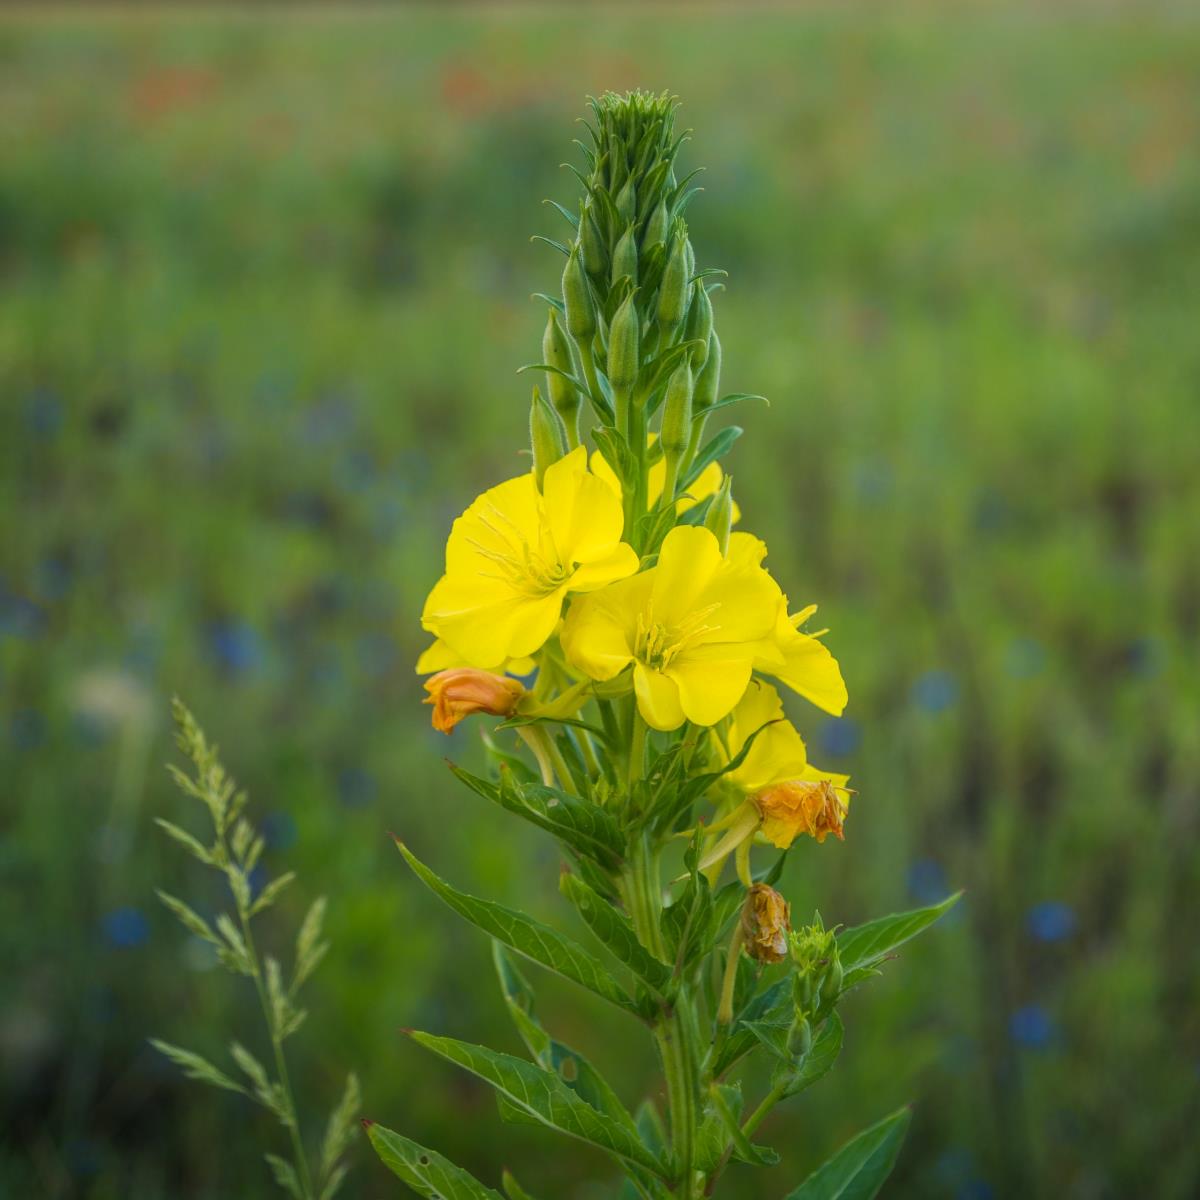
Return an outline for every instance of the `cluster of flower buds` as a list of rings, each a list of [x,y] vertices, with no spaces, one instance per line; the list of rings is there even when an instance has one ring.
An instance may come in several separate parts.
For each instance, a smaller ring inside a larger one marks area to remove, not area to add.
[[[612,440],[607,457],[629,467],[618,481],[627,492],[626,524],[640,553],[652,553],[672,522],[638,522],[656,508],[671,515],[701,443],[707,410],[717,403],[721,358],[706,279],[724,272],[698,270],[683,214],[698,188],[676,177],[675,160],[688,135],[674,133],[675,102],[671,96],[636,93],[626,97],[606,96],[593,102],[592,146],[586,149],[588,173],[578,175],[585,188],[578,215],[560,208],[575,232],[570,245],[555,244],[568,256],[562,278],[562,301],[552,298],[538,368],[545,372],[549,402],[535,390],[531,418],[532,449],[539,481],[549,463],[580,444],[580,414],[584,397]],[[726,543],[732,503],[727,489],[705,499],[709,527]],[[647,464],[664,463],[664,482],[658,497],[649,496],[644,483]],[[661,413],[657,441],[649,437],[650,421]]]
[[[789,1050],[799,1057],[806,1055],[811,1047],[814,1028],[826,1020],[833,1011],[842,990],[843,972],[834,930],[825,930],[820,913],[816,913],[812,924],[793,932],[788,940],[793,966],[793,995],[795,1015],[789,1041]]]

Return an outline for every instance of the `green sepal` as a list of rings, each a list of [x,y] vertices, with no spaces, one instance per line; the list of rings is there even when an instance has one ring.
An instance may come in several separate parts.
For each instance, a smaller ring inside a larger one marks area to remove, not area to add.
[[[911,1112],[906,1106],[855,1136],[787,1196],[784,1200],[871,1200],[877,1194],[893,1168],[911,1118]]]
[[[459,892],[424,865],[397,839],[397,847],[414,873],[436,894],[468,921],[519,953],[590,990],[633,1015],[643,1016],[637,1004],[613,978],[601,962],[569,938],[518,911]]]
[[[422,1196],[437,1196],[445,1200],[503,1200],[500,1194],[480,1183],[477,1179],[442,1156],[376,1123],[363,1121],[372,1146],[385,1166],[417,1193]]]

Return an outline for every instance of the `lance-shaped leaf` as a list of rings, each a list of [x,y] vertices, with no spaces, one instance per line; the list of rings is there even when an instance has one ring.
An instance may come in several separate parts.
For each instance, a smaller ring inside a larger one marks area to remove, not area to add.
[[[445,1037],[414,1031],[408,1035],[424,1047],[491,1084],[513,1108],[560,1132],[597,1146],[625,1160],[665,1177],[665,1168],[635,1134],[622,1124],[596,1110],[555,1075],[513,1056]]]
[[[629,919],[600,896],[580,878],[570,873],[560,875],[560,891],[573,903],[585,922],[599,940],[641,979],[659,992],[669,983],[672,969],[651,954],[640,942]]]
[[[709,464],[721,458],[733,445],[743,433],[742,427],[729,426],[718,433],[700,450],[684,478],[679,485],[681,490],[686,490]]]
[[[873,1200],[893,1168],[912,1115],[908,1108],[902,1108],[854,1137],[787,1196],[785,1200]]]
[[[741,1161],[760,1166],[770,1166],[779,1163],[779,1154],[770,1147],[754,1145],[741,1130],[740,1119],[742,1100],[740,1086],[714,1085],[709,1092],[712,1107],[732,1145],[734,1157]]]
[[[619,863],[623,844],[621,834],[611,815],[595,805],[557,789],[538,784],[522,783],[508,775],[500,785],[481,778],[451,763],[451,771],[478,794],[549,832],[569,847],[609,865]]]
[[[594,992],[619,1007],[640,1016],[638,1006],[611,976],[602,963],[572,940],[516,910],[457,891],[423,864],[397,839],[397,847],[414,872],[429,888],[464,918],[512,949]]]
[[[512,957],[502,944],[493,939],[493,956],[502,993],[511,1016],[524,1043],[538,1065],[556,1074],[594,1108],[627,1127],[632,1133],[637,1134],[637,1125],[610,1085],[583,1055],[553,1038],[546,1032],[534,1014],[534,1000],[532,990],[513,962]]]
[[[436,1196],[448,1200],[504,1200],[498,1193],[483,1185],[469,1173],[438,1154],[376,1123],[363,1121],[369,1140],[383,1164],[421,1196]]]
[[[873,967],[892,951],[930,926],[956,904],[962,893],[957,892],[938,904],[898,914],[893,914],[840,932],[837,936],[838,951],[843,969],[847,974],[858,969]]]
[[[758,1043],[758,1039],[750,1027],[754,1022],[765,1022],[769,1024],[790,1023],[793,1014],[792,985],[790,978],[785,978],[770,986],[751,1001],[734,1024],[713,1066],[714,1077],[719,1078],[735,1063]]]

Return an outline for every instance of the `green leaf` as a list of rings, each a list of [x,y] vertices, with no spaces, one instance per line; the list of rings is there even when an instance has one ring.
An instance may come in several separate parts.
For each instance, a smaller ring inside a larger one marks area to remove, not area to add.
[[[700,450],[684,478],[679,485],[680,490],[685,491],[709,464],[723,456],[729,450],[742,434],[743,430],[737,426],[729,426],[718,433]]]
[[[722,1075],[757,1043],[757,1038],[749,1027],[753,1022],[764,1021],[769,1023],[790,1022],[793,1014],[792,985],[789,977],[776,982],[752,1000],[734,1024],[713,1069],[714,1077],[718,1078]]]
[[[501,943],[493,939],[493,956],[502,993],[511,1016],[524,1043],[537,1064],[547,1071],[553,1072],[595,1109],[624,1125],[636,1136],[637,1126],[611,1086],[583,1055],[553,1038],[546,1032],[534,1014],[534,1003],[532,990]]]
[[[706,407],[695,409],[692,415],[693,420],[707,417],[718,410],[748,400],[759,400],[770,406],[769,400],[764,396],[758,394],[744,393],[734,393],[725,396]]]
[[[569,873],[560,875],[560,892],[573,903],[585,922],[599,940],[622,962],[651,987],[661,992],[671,980],[671,968],[653,956],[640,942],[628,917],[616,909],[578,877]]]
[[[160,900],[181,922],[190,932],[213,945],[222,946],[223,944],[208,924],[197,913],[181,900],[161,890],[156,889],[156,893]]]
[[[837,944],[843,970],[848,973],[859,968],[874,966],[896,948],[926,929],[957,903],[962,894],[961,890],[938,904],[898,914],[893,914],[840,932],[837,936]]]
[[[539,783],[522,783],[503,770],[500,785],[483,779],[451,763],[451,771],[478,794],[547,831],[571,848],[612,867],[620,863],[623,840],[619,829],[611,815],[598,806],[571,794]]]
[[[911,1117],[910,1109],[902,1108],[854,1137],[787,1196],[785,1200],[873,1200],[892,1170]]]
[[[364,1123],[369,1140],[383,1164],[421,1196],[437,1196],[447,1200],[504,1200],[498,1193],[486,1187],[471,1175],[440,1155],[376,1123]]]
[[[303,1195],[300,1183],[294,1167],[291,1163],[274,1154],[268,1153],[263,1156],[271,1170],[275,1182],[296,1200],[302,1200]]]
[[[158,1039],[150,1038],[150,1044],[182,1069],[186,1077],[245,1095],[248,1094],[245,1088],[198,1054]]]
[[[555,1075],[513,1056],[445,1037],[412,1031],[410,1037],[436,1054],[472,1073],[492,1085],[518,1110],[567,1135],[600,1147],[621,1158],[660,1174],[664,1174],[663,1166],[639,1138],[624,1125],[597,1111]]]
[[[772,1148],[754,1145],[741,1130],[740,1119],[742,1100],[740,1086],[713,1085],[710,1094],[712,1105],[733,1145],[734,1157],[740,1160],[755,1165],[770,1166],[779,1163],[779,1154]]]
[[[636,1015],[641,1015],[637,1005],[610,975],[602,963],[572,940],[516,910],[457,891],[420,862],[398,839],[396,845],[414,873],[452,908],[467,920],[512,949],[594,992],[614,1004]]]
[[[532,1196],[522,1188],[510,1171],[504,1169],[502,1173],[502,1185],[509,1200],[535,1200]]]

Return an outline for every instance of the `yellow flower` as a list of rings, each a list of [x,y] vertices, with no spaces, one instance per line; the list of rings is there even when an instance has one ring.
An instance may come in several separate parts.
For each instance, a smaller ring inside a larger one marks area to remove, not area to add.
[[[679,526],[667,533],[655,567],[572,602],[560,638],[568,662],[593,680],[610,680],[631,665],[638,708],[647,724],[658,730],[673,730],[688,720],[700,725],[713,725],[731,711],[747,688],[754,663],[775,623],[778,589],[761,565],[767,547],[755,538],[755,553],[741,553],[736,561],[722,555],[716,536],[703,527]]]
[[[432,721],[434,729],[449,734],[461,720],[476,713],[509,717],[516,711],[517,704],[527,692],[519,681],[499,674],[473,668],[453,668],[438,672],[425,682],[424,686],[429,695],[424,702],[434,706]]]
[[[813,604],[789,617],[787,596],[775,585],[777,592],[777,616],[772,632],[755,664],[756,671],[773,675],[821,709],[839,717],[847,704],[848,694],[837,662],[818,636],[800,632],[799,628],[817,611]],[[734,533],[730,538],[729,558],[761,562],[754,539],[745,534]]]
[[[807,766],[806,748],[801,736],[785,716],[782,702],[776,689],[765,681],[753,679],[733,711],[725,739],[728,761],[736,757],[743,749],[750,738],[755,737],[744,760],[723,777],[746,794],[801,774]]]
[[[425,674],[455,668],[471,666],[466,660],[441,639],[437,639],[419,656],[415,670],[417,674]],[[500,671],[517,676],[526,676],[533,671],[536,665],[534,658],[530,656],[524,656],[520,658],[508,659],[496,669]]]
[[[722,467],[715,461],[707,465],[676,502],[676,513],[680,515],[717,493],[723,481]],[[652,508],[662,495],[666,478],[666,458],[660,457],[647,471],[647,504]],[[590,459],[591,471],[596,477],[604,480],[617,494],[621,495],[621,484],[611,466],[599,451],[594,451]],[[740,519],[740,510],[734,501],[732,508],[732,520],[735,524]],[[655,443],[658,435],[651,433],[648,439],[650,446]]]
[[[509,480],[483,493],[454,524],[446,547],[446,572],[427,598],[421,624],[471,666],[492,669],[537,651],[555,631],[567,593],[592,590],[636,572],[639,560],[632,547],[621,541],[623,525],[622,503],[609,486],[587,471],[586,451],[580,446],[547,469],[540,493],[532,473]]]

